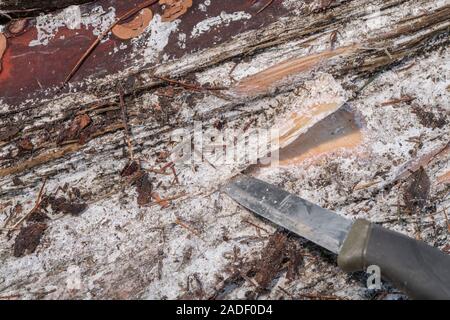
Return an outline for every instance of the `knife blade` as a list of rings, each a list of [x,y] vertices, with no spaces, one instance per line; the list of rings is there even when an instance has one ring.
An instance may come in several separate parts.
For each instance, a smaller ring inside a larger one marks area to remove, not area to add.
[[[338,254],[346,237],[352,225],[352,221],[338,215],[333,212],[318,206],[308,201],[268,183],[246,176],[241,176],[223,189],[227,194],[241,205],[274,223],[311,241],[337,254]]]
[[[332,252],[338,254],[338,264],[345,272],[364,271],[370,266],[375,265],[379,267],[383,278],[393,283],[412,298],[421,299],[450,299],[450,256],[435,248],[399,233],[391,231],[362,219],[353,221],[261,180],[243,175],[239,175],[221,189],[242,206],[276,224],[323,247]]]

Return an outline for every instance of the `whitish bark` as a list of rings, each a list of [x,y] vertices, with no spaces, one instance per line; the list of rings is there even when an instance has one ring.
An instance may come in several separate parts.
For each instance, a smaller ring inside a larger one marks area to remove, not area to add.
[[[437,205],[420,215],[403,212],[402,184],[387,185],[412,167],[402,165],[441,149],[450,139],[448,129],[449,107],[445,97],[448,92],[448,44],[450,7],[441,2],[388,0],[371,2],[378,9],[376,22],[365,6],[366,1],[336,1],[328,10],[313,10],[322,0],[306,6],[294,5],[298,11],[263,29],[245,32],[222,44],[168,62],[146,65],[139,57],[132,67],[105,79],[85,79],[86,86],[76,92],[14,106],[2,105],[0,119],[4,139],[1,143],[0,192],[5,209],[3,220],[17,221],[30,208],[44,176],[48,178],[46,195],[56,193],[68,198],[70,193],[80,193],[76,198],[90,205],[81,217],[64,217],[50,222],[35,253],[18,258],[12,256],[13,238],[2,237],[0,295],[35,298],[133,298],[222,297],[236,285],[227,298],[243,298],[249,291],[252,298],[264,293],[254,281],[263,281],[260,275],[249,281],[240,275],[255,262],[260,269],[269,268],[258,256],[275,226],[263,223],[218,192],[212,193],[227,177],[221,170],[205,162],[195,166],[175,166],[177,177],[153,171],[168,163],[164,156],[175,147],[170,138],[174,130],[185,129],[191,132],[195,120],[202,120],[204,132],[219,127],[249,129],[270,126],[297,111],[322,103],[331,97],[347,98],[346,106],[323,121],[303,137],[305,143],[312,143],[297,157],[302,160],[275,170],[261,168],[252,173],[351,218],[364,217],[383,223],[442,248],[447,245],[448,235],[442,208],[448,205],[448,186],[437,181],[448,171],[448,152],[422,162],[432,182],[430,198]],[[274,286],[269,286],[269,297],[303,298],[318,293],[355,298],[367,297],[368,291],[354,278],[339,272],[332,257],[302,240],[293,239],[294,245],[301,245],[305,263],[291,285],[284,271],[277,269],[273,278],[281,277]],[[157,201],[146,207],[137,206],[135,190],[120,173],[130,159],[118,89],[119,81],[124,85],[127,121],[133,154],[149,172],[155,191],[163,198],[183,197],[172,201],[169,207]],[[229,90],[184,90],[176,84],[173,96],[166,83],[153,76],[195,78],[202,86],[227,86]],[[77,116],[88,115],[92,123],[84,138],[63,139]],[[20,151],[19,145],[24,139],[33,142],[32,152]],[[18,201],[25,203],[22,214],[12,210]],[[145,40],[135,53],[146,52]],[[279,5],[292,6],[292,1],[280,1]],[[66,183],[69,189],[60,191]]]

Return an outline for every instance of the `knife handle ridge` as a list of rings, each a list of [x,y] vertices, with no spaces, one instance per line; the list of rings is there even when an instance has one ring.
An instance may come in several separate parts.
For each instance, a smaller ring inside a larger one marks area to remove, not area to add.
[[[370,265],[377,265],[380,269],[382,278],[390,282],[413,299],[432,299],[439,300],[450,299],[450,256],[436,248],[429,246],[425,242],[413,239],[402,234],[395,232],[361,219],[355,221],[343,245],[338,258],[338,265],[347,272],[365,271]]]

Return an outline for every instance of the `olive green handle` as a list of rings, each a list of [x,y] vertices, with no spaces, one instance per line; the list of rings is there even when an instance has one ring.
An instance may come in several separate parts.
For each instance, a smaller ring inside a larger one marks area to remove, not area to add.
[[[345,272],[365,271],[370,265],[377,265],[380,269],[382,278],[390,282],[413,299],[450,299],[450,256],[435,248],[430,246],[423,242],[408,237],[399,233],[388,230],[365,220],[356,220],[344,243],[338,258],[338,264]]]

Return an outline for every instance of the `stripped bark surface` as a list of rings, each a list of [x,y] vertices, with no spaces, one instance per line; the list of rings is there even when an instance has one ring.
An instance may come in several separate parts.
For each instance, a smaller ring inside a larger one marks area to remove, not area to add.
[[[307,71],[318,70],[331,73],[337,78],[354,77],[366,78],[374,73],[427,50],[432,50],[448,44],[448,34],[450,7],[444,6],[426,15],[421,14],[398,24],[376,36],[372,36],[351,48],[344,48],[331,52],[324,52],[304,58],[274,66],[281,70],[276,72],[271,69],[244,79],[228,91],[235,100],[227,105],[228,110],[256,96],[261,98],[272,93],[271,85],[280,89],[279,79],[286,79],[299,74],[304,79],[309,76]],[[3,126],[10,122],[12,116],[26,128],[12,138],[2,142],[4,150],[19,138],[31,133],[32,137],[45,136],[45,141],[36,143],[35,151],[32,156],[28,155],[21,159],[14,158],[5,159],[0,170],[0,177],[6,177],[12,174],[21,174],[28,170],[45,164],[52,166],[54,161],[74,152],[78,152],[86,147],[76,143],[68,144],[62,148],[57,147],[56,140],[65,122],[72,120],[71,113],[90,112],[96,113],[95,109],[117,104],[118,95],[114,93],[115,81],[109,80],[102,84],[92,85],[87,89],[102,85],[92,102],[84,104],[75,98],[81,96],[79,92],[54,98],[48,102],[40,102],[24,107],[14,107],[9,111],[2,112],[1,117]],[[245,41],[238,54],[230,52],[230,47],[234,46],[234,42],[214,48],[213,52],[220,52],[218,56],[212,59],[203,59],[212,51],[206,50],[202,54],[191,57],[189,55],[162,66],[156,66],[147,71],[141,71],[137,74],[121,74],[118,79],[130,82],[127,77],[133,77],[133,85],[125,88],[127,99],[139,102],[139,96],[148,91],[161,86],[161,82],[147,78],[150,73],[174,75],[172,69],[177,69],[176,76],[182,76],[197,69],[218,63],[233,56],[237,56],[261,49],[276,39],[276,44],[280,44],[281,39],[275,35],[283,34],[283,41],[306,35],[320,35],[336,25],[336,16],[342,19],[360,15],[357,5],[351,2],[335,9],[327,26],[326,13],[309,16],[305,24],[304,18],[293,17],[280,28],[278,23],[267,29],[265,37],[256,37],[260,32],[251,32],[234,41],[241,43]],[[86,141],[109,137],[122,128],[119,117],[111,116],[111,113],[102,113],[95,116],[96,120],[87,134]],[[156,123],[148,124],[147,138],[166,132],[176,123],[178,128],[181,124],[178,119],[174,119],[163,125]],[[52,107],[52,113],[56,115],[43,123],[37,120],[49,116],[45,103],[49,106],[65,100],[75,102],[62,103],[60,113]],[[136,121],[135,116],[152,121],[152,115],[132,110],[130,122]],[[203,120],[210,120],[218,111],[210,110]],[[195,60],[187,65],[188,69],[184,71],[180,64],[191,59]],[[392,0],[390,5],[384,3],[384,7],[389,8],[402,2]],[[259,87],[261,80],[264,84],[261,88],[253,92],[248,86]],[[330,59],[341,53],[346,53],[341,59]],[[122,142],[111,142],[112,146],[120,147]],[[317,32],[317,21],[324,25]],[[209,61],[207,65],[196,63],[202,60]],[[247,92],[244,96],[240,95],[240,91]],[[103,93],[108,93],[106,97],[102,97]],[[130,105],[139,106],[132,102]],[[313,25],[308,27],[308,22]],[[406,35],[408,40],[404,41]]]

